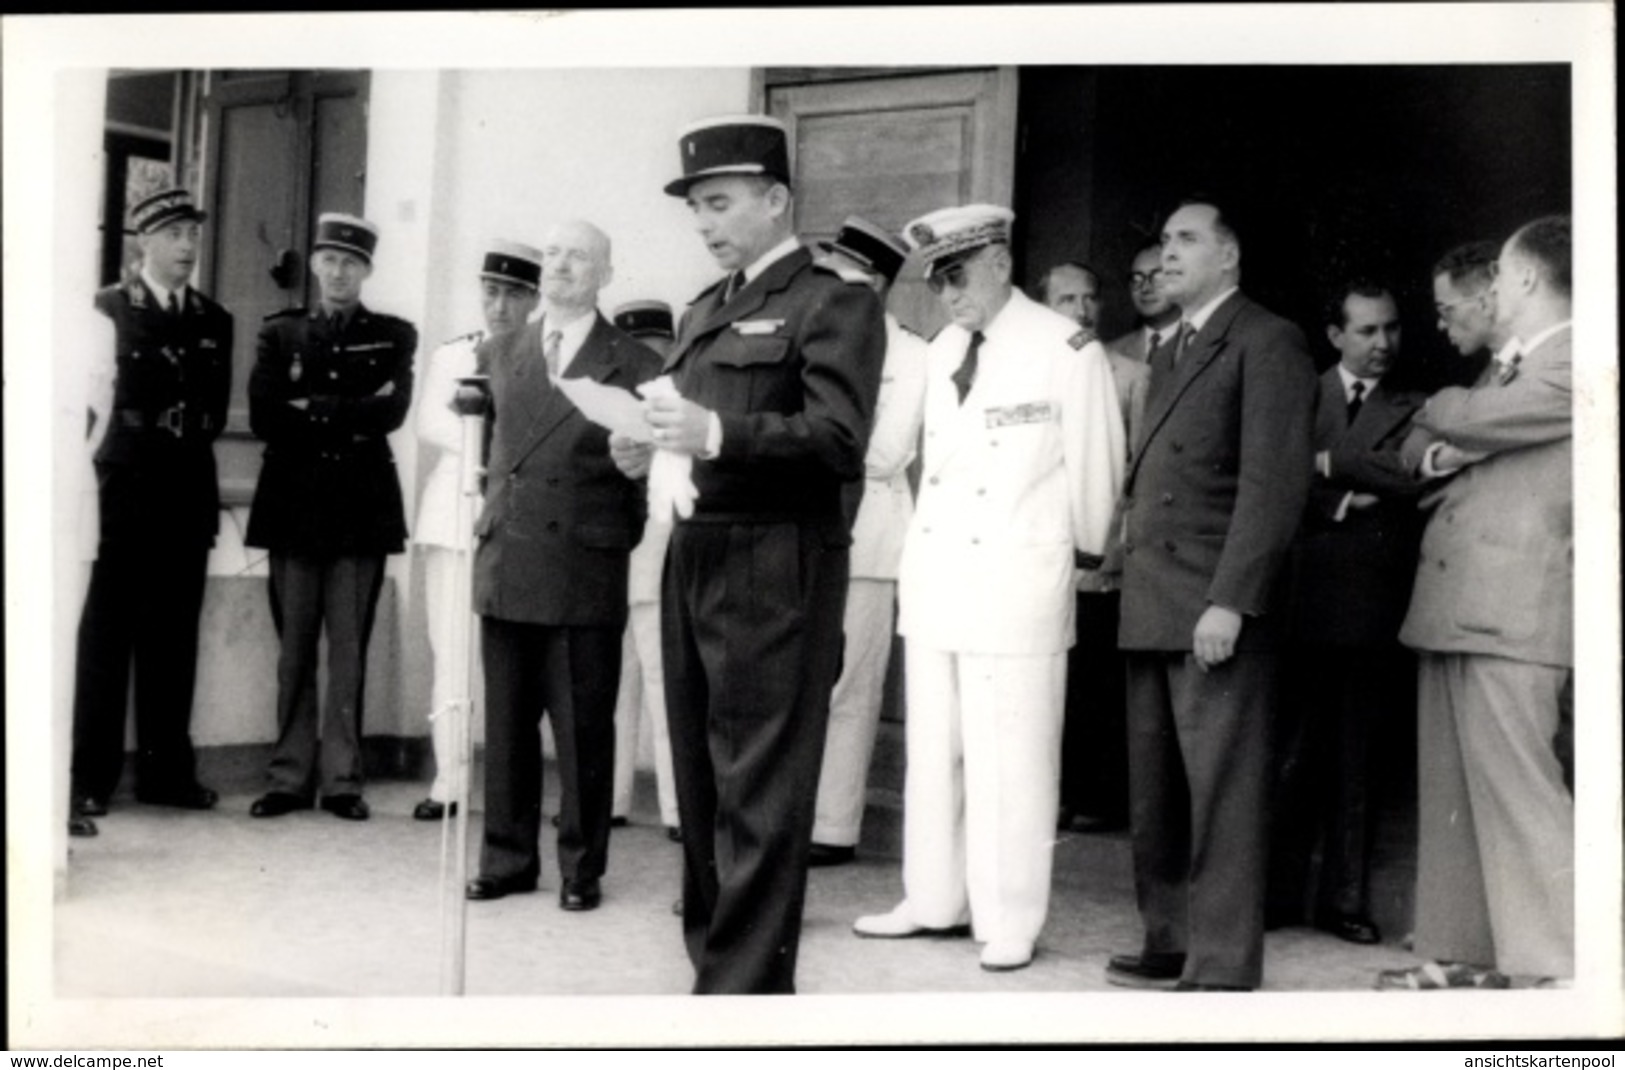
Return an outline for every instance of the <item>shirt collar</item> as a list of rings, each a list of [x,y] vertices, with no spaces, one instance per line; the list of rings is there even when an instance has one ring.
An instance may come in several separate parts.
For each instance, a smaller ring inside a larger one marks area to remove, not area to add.
[[[1184,322],[1190,324],[1193,333],[1201,329],[1217,308],[1221,304],[1240,288],[1233,285],[1216,296],[1203,306],[1195,311],[1184,316]]]
[[[568,368],[570,363],[585,341],[597,318],[596,311],[593,310],[566,323],[559,324],[555,327],[544,317],[540,323],[544,345],[547,334],[556,328],[560,333],[559,365],[561,373]]]
[[[167,309],[170,295],[174,294],[180,307],[184,309],[186,305],[187,285],[184,281],[180,287],[173,290],[158,283],[147,270],[144,265],[139,273],[143,282],[157,299],[160,306]]]
[[[1560,332],[1571,328],[1573,320],[1566,320],[1543,329],[1526,342],[1513,338],[1497,356],[1497,360],[1509,359],[1513,356],[1523,356],[1532,353],[1546,341]]]
[[[1356,376],[1340,363],[1336,367],[1341,379],[1345,398],[1351,394],[1354,382],[1363,383],[1365,387],[1364,394],[1367,398],[1380,382],[1380,378],[1369,378]]]
[[[752,282],[774,263],[793,253],[801,247],[798,239],[792,234],[741,270],[746,284]]]

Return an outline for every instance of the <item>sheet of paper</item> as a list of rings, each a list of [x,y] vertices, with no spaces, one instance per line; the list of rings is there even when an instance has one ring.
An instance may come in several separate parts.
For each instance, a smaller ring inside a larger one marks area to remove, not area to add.
[[[643,402],[630,392],[585,378],[562,378],[555,380],[555,384],[590,421],[609,430],[613,434],[623,434],[639,442],[652,442],[651,430],[643,417]]]

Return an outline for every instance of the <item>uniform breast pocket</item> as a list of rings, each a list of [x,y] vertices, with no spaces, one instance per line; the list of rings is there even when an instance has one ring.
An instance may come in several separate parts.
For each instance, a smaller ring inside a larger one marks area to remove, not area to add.
[[[722,382],[722,389],[729,401],[748,411],[780,408],[776,394],[785,388],[785,368],[790,352],[790,339],[776,336],[744,336],[736,333],[714,349],[713,359]]]

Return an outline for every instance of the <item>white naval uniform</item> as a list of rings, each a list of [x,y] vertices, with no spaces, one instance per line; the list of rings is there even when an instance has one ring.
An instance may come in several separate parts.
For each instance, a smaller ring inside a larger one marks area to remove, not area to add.
[[[877,732],[893,638],[898,565],[914,502],[906,471],[916,455],[923,415],[926,369],[926,342],[887,313],[887,347],[872,432],[865,457],[865,483],[852,534],[850,578],[843,624],[845,638],[842,672],[831,694],[829,723],[817,797],[813,842],[834,846],[857,845],[865,806],[868,770]]]
[[[669,828],[680,827],[666,709],[661,643],[660,596],[662,569],[673,526],[669,515],[650,516],[645,525],[643,537],[629,559],[629,618],[623,642],[620,683],[615,710],[616,744],[612,815],[629,818],[632,809],[635,766],[642,729],[646,724],[652,738],[658,800],[662,823]]]
[[[900,564],[900,632],[908,642],[903,912],[917,924],[937,929],[971,921],[977,940],[1034,944],[1047,916],[1058,786],[1067,651],[1074,639],[1074,550],[1101,554],[1125,462],[1125,432],[1108,361],[1099,342],[1085,342],[1074,323],[1015,291],[984,332],[977,376],[962,406],[951,378],[970,345],[970,332],[951,324],[929,346],[922,486]]]
[[[469,686],[446,670],[454,633],[453,601],[459,570],[471,571],[470,551],[473,520],[481,510],[477,500],[466,511],[467,529],[459,532],[456,525],[461,474],[464,429],[462,419],[448,407],[457,389],[459,378],[476,374],[476,352],[486,333],[478,330],[441,345],[430,356],[417,404],[414,428],[420,444],[434,448],[436,456],[419,500],[413,540],[423,558],[427,629],[434,666],[429,714],[444,710],[467,690],[480,689],[482,674],[471,671]],[[437,767],[429,798],[442,803],[450,803],[460,795],[452,781],[454,747],[452,718],[442,715],[431,720],[431,740]],[[463,607],[469,611],[470,665],[479,666],[478,627],[470,604]],[[471,695],[478,710],[480,696]]]

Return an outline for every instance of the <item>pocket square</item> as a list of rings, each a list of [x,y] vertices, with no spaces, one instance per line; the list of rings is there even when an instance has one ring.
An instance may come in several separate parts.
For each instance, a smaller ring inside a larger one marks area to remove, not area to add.
[[[736,321],[733,325],[734,330],[742,335],[767,335],[775,333],[784,323],[784,319],[764,319],[760,320],[746,320]]]

